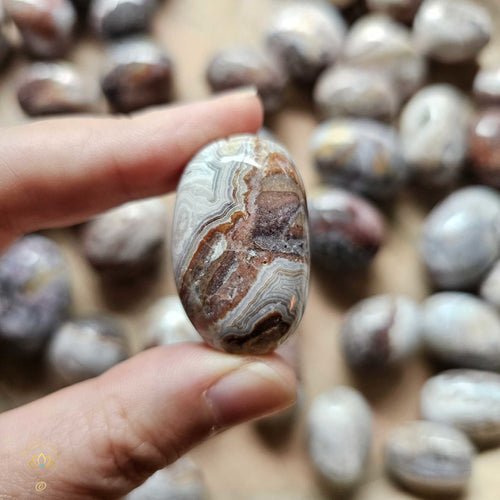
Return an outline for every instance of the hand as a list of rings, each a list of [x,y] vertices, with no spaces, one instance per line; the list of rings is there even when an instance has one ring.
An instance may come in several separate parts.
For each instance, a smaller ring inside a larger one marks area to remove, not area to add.
[[[173,462],[191,447],[209,436],[235,424],[287,407],[295,401],[296,382],[292,370],[276,355],[249,357],[228,355],[202,345],[180,344],[148,350],[115,367],[99,377],[67,388],[27,405],[0,415],[0,498],[34,498],[40,496],[52,499],[119,498],[139,485],[157,470]],[[258,99],[251,93],[237,93],[202,103],[172,107],[131,118],[78,118],[49,120],[0,131],[0,245],[4,248],[22,234],[43,228],[74,224],[112,207],[134,199],[158,195],[174,189],[183,167],[196,151],[214,139],[236,133],[256,131],[261,126],[262,112]],[[36,439],[48,442],[58,449],[58,463],[53,467],[44,493],[34,493],[36,478],[24,452]]]

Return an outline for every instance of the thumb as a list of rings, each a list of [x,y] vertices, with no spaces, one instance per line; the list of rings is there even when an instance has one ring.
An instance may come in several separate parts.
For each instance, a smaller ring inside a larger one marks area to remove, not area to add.
[[[0,418],[0,429],[6,438],[0,451],[0,463],[8,465],[0,469],[0,497],[32,498],[37,483],[43,479],[47,488],[36,497],[67,500],[93,497],[118,498],[135,488],[157,470],[173,462],[191,447],[212,434],[238,423],[287,407],[294,402],[296,389],[294,372],[276,355],[253,357],[234,356],[215,351],[203,345],[185,343],[173,346],[151,349],[117,366],[102,376],[62,390],[28,405],[3,414]],[[25,452],[35,442],[49,443],[58,454],[52,453],[54,466],[47,470],[29,467]]]

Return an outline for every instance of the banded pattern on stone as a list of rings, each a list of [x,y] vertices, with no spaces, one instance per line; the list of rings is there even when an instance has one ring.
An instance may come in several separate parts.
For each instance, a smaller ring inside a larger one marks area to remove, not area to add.
[[[181,300],[189,317],[203,338],[216,348],[235,353],[262,353],[271,351],[294,331],[300,320],[304,309],[308,290],[309,270],[309,240],[305,194],[301,179],[288,152],[278,144],[252,135],[241,135],[212,143],[197,154],[186,168],[179,185],[174,217],[173,248],[174,275]]]

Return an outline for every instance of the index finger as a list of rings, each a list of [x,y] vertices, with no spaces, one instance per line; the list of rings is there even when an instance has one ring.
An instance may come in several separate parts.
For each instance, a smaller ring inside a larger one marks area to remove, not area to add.
[[[112,207],[134,199],[158,195],[174,189],[184,166],[199,149],[210,141],[236,133],[255,132],[262,124],[262,107],[253,89],[198,103],[175,106],[138,115],[132,118],[75,118],[53,119],[5,129],[0,132],[0,245],[4,245],[21,234],[43,228],[63,226],[80,222]]]

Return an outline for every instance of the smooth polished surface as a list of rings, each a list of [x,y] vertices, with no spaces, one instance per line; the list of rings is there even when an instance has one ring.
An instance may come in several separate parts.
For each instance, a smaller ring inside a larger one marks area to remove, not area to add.
[[[179,295],[189,317],[200,334],[208,343],[219,349],[235,353],[265,353],[273,350],[295,330],[303,314],[307,298],[309,277],[309,240],[306,201],[302,181],[288,152],[279,144],[251,135],[241,135],[211,143],[197,154],[187,166],[179,183],[174,218],[172,245],[174,273]]]

